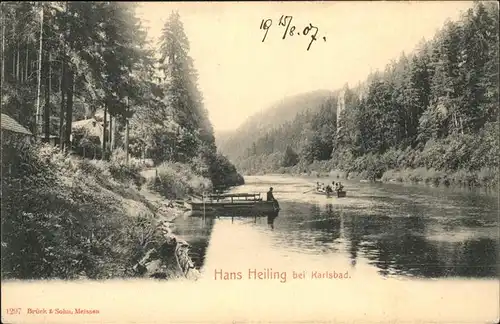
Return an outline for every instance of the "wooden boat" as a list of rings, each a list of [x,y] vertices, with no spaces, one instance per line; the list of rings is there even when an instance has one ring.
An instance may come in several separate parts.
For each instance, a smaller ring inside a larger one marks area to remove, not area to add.
[[[331,193],[327,193],[326,191],[316,190],[315,189],[315,193],[319,195],[324,195],[328,198],[335,196],[335,191]],[[336,194],[338,198],[341,198],[346,197],[346,191],[336,191]]]
[[[333,192],[331,193],[327,193],[326,191],[322,190],[315,190],[314,193],[320,195],[327,196],[325,197],[329,198],[333,197],[334,193]]]
[[[190,201],[186,203],[187,206],[191,211],[193,215],[214,214],[222,215],[243,216],[249,215],[253,216],[258,214],[263,215],[279,211],[279,206],[278,202],[268,201],[263,201],[260,194],[238,193],[240,194],[213,194],[202,197],[201,201]]]

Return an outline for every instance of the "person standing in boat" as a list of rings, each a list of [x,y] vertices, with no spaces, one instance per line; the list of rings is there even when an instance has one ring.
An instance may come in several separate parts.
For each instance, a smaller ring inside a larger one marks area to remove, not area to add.
[[[275,201],[276,199],[274,198],[273,191],[273,187],[270,187],[269,191],[267,193],[267,201]]]
[[[273,187],[270,187],[269,191],[267,193],[267,201],[271,201],[274,202],[274,207],[279,210],[279,205],[273,194]]]

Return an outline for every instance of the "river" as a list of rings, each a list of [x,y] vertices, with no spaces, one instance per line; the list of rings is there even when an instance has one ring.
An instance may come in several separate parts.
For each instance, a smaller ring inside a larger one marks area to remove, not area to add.
[[[227,230],[242,227],[247,231],[264,235],[269,244],[266,248],[272,250],[279,249],[295,253],[318,256],[327,260],[333,255],[344,258],[347,263],[353,265],[361,261],[371,265],[382,276],[420,277],[433,278],[449,277],[494,278],[498,273],[499,238],[498,217],[498,198],[494,195],[465,190],[454,190],[413,185],[360,183],[344,181],[348,195],[344,198],[327,198],[308,191],[315,180],[282,176],[246,177],[246,185],[236,188],[231,192],[265,192],[273,185],[276,198],[280,201],[281,210],[274,220],[274,230],[269,226],[266,218],[223,218],[215,220],[187,217],[176,220],[175,232],[184,237],[193,245],[193,255],[198,266],[203,268],[205,260],[210,261],[206,251],[215,235],[231,235],[218,230],[231,223]],[[333,179],[323,178],[321,182],[330,183]]]
[[[309,192],[316,180],[327,183],[338,179],[326,178],[321,179],[272,175],[246,178],[246,185],[235,188],[231,192],[266,192],[270,186],[274,187],[274,196],[280,201],[281,210],[271,226],[266,218],[236,218],[204,219],[193,217],[177,218],[174,231],[192,244],[192,252],[197,266],[201,268],[205,280],[222,280],[218,272],[242,273],[242,280],[255,280],[253,271],[287,272],[286,282],[293,282],[293,273],[302,273],[308,285],[328,285],[336,282],[333,289],[349,300],[360,298],[353,303],[364,308],[362,294],[373,294],[380,306],[396,302],[412,304],[422,298],[426,304],[433,300],[436,307],[447,299],[461,309],[458,313],[475,320],[480,313],[471,309],[472,305],[489,306],[482,314],[491,320],[498,317],[498,291],[499,256],[498,197],[494,194],[475,191],[412,185],[342,181],[348,194],[345,198],[329,198]],[[324,272],[326,276],[346,276],[340,280],[319,278]],[[470,294],[476,295],[476,302],[460,301]],[[284,282],[276,277],[267,281]],[[361,289],[364,293],[356,294],[356,289]]]

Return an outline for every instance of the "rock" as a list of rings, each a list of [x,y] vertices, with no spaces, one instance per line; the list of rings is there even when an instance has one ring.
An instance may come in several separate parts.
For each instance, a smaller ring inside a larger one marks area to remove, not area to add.
[[[152,273],[154,274],[150,275],[151,278],[160,279],[167,279],[168,277],[167,273],[162,272],[158,272],[156,273]]]
[[[196,280],[200,275],[199,271],[197,270],[188,253],[190,245],[185,240],[181,240],[171,233],[169,228],[162,228],[167,232],[165,235],[165,240],[158,250],[153,248],[147,251],[144,255],[133,268],[135,274],[141,276],[160,279],[166,279],[174,277],[183,276],[189,279]]]
[[[134,264],[133,270],[135,274],[140,276],[145,275],[148,270],[146,265],[154,258],[157,257],[158,253],[155,248],[151,249],[141,258],[135,266]]]
[[[201,277],[201,273],[196,269],[190,269],[186,275],[186,278],[190,280],[197,280]]]
[[[147,272],[149,275],[150,276],[156,273],[161,272],[162,272],[162,263],[160,259],[155,259],[148,263],[146,267]]]
[[[138,264],[134,265],[133,270],[135,274],[141,276],[145,274],[147,270],[147,269],[144,265],[137,263]]]

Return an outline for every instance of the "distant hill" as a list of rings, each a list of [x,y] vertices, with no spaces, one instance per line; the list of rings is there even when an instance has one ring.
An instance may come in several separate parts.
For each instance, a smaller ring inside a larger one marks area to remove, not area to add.
[[[216,135],[216,140],[217,146],[221,152],[233,160],[243,155],[246,149],[255,141],[263,136],[269,131],[293,120],[297,114],[308,110],[312,112],[318,110],[323,102],[335,95],[334,91],[324,90],[318,90],[284,98],[261,112],[249,117],[242,125],[232,132],[222,132]]]
[[[215,130],[214,133],[217,148],[221,151],[221,146],[224,146],[235,131],[233,130],[229,130],[219,131]]]

